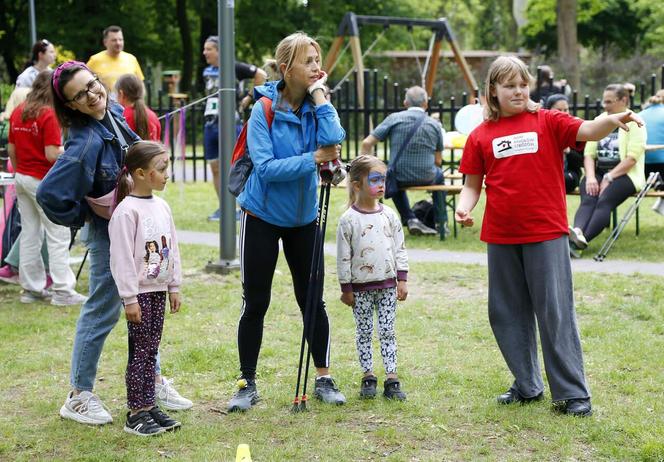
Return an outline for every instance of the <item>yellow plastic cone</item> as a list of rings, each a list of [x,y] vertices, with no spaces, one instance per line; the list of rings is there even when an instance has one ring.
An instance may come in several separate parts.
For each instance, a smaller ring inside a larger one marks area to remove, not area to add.
[[[239,444],[237,449],[236,458],[236,462],[252,462],[252,460],[249,447],[247,444]]]

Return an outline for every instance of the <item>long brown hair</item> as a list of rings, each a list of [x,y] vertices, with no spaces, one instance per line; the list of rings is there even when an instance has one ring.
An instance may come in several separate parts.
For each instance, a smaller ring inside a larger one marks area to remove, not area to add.
[[[38,74],[33,83],[31,91],[27,95],[21,116],[22,121],[24,122],[29,119],[37,119],[42,109],[46,107],[52,107],[51,77],[52,71],[47,69]]]
[[[115,87],[118,94],[121,90],[125,99],[134,106],[134,120],[137,134],[141,139],[146,140],[150,139],[148,118],[147,107],[144,102],[144,96],[143,83],[133,74],[124,74],[118,78]]]
[[[369,155],[359,155],[350,163],[347,181],[348,196],[348,207],[352,206],[356,200],[356,194],[354,188],[354,183],[358,183],[361,185],[366,179],[372,168],[386,168],[385,164],[375,156]]]
[[[115,200],[115,204],[119,204],[126,196],[130,194],[133,187],[133,182],[130,175],[139,168],[148,169],[153,158],[166,152],[165,146],[160,143],[152,141],[138,141],[129,148],[125,158],[124,165],[118,178]]]

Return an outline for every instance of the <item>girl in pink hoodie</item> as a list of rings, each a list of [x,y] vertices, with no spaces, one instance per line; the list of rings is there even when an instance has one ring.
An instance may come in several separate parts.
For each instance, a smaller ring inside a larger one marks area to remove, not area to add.
[[[124,431],[141,436],[153,436],[179,427],[180,423],[167,415],[155,405],[154,368],[162,332],[167,292],[169,299],[171,313],[177,312],[180,307],[179,287],[181,280],[180,259],[175,228],[170,208],[164,200],[152,195],[153,190],[162,191],[168,180],[168,166],[169,158],[163,145],[149,141],[139,141],[129,148],[118,182],[117,191],[118,207],[114,210],[109,226],[111,271],[124,305],[128,324],[129,346],[129,356],[126,374],[126,381],[129,412]]]

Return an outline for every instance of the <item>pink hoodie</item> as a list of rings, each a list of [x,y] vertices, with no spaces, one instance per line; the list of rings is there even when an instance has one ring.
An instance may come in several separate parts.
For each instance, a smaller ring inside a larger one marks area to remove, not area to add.
[[[121,297],[126,305],[137,302],[136,295],[141,293],[165,291],[178,293],[181,280],[180,258],[175,227],[170,208],[164,200],[156,196],[146,197],[138,197],[129,195],[114,210],[109,226],[111,271]]]

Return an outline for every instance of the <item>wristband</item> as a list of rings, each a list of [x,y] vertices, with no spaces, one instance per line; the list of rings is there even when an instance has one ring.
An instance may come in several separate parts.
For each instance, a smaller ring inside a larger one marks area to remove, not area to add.
[[[607,181],[608,183],[612,183],[614,180],[614,179],[610,173],[611,172],[607,172],[604,177]]]

